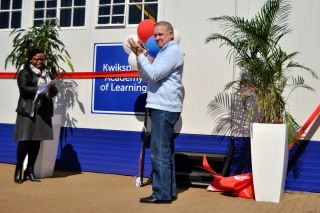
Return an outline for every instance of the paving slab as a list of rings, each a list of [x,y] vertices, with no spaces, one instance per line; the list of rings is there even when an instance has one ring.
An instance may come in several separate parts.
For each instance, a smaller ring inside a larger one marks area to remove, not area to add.
[[[124,212],[137,213],[151,212],[198,213],[214,212],[233,213],[244,213],[256,212],[261,213],[268,212],[273,213],[275,212],[320,213],[320,197],[318,193],[292,192],[286,191],[284,197],[280,203],[257,202],[252,199],[247,199],[236,197],[230,197],[219,193],[206,191],[204,187],[198,187],[178,188],[178,199],[171,204],[142,204],[138,202],[140,197],[148,196],[151,192],[151,186],[147,186],[139,188],[135,187],[135,178],[130,176],[103,174],[99,173],[63,171],[59,170],[55,171],[53,177],[42,179],[41,182],[35,182],[27,181],[21,184],[17,184],[13,182],[13,176],[15,165],[0,163],[0,213],[48,213],[55,212],[64,213],[79,212],[90,213],[111,212],[120,213]]]

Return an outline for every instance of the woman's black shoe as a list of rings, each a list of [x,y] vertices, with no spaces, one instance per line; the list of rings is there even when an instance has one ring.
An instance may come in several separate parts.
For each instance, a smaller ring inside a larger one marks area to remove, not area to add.
[[[25,180],[30,179],[32,181],[40,182],[40,179],[38,179],[35,177],[34,170],[31,168],[27,168],[24,172],[24,177],[23,179]]]
[[[20,184],[23,182],[22,175],[22,166],[16,165],[16,167],[14,177],[14,182]]]

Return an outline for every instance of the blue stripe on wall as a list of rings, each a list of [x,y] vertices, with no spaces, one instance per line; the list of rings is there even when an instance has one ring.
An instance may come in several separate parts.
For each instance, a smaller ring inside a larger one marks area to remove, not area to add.
[[[286,183],[286,189],[290,190],[301,191],[316,192],[320,192],[320,143],[318,142],[303,141],[291,152],[289,157],[290,159],[288,166],[288,171]]]
[[[106,130],[81,128],[62,128],[61,131],[56,163],[55,168],[71,170],[96,172],[136,176],[138,169],[138,162],[141,146],[141,136],[140,132],[128,131]],[[320,192],[320,142],[304,141],[294,150],[290,154],[290,158],[286,186],[287,190],[315,192]],[[175,137],[175,147],[177,151],[187,151],[209,153],[227,153],[230,137],[204,135],[186,134],[177,134]],[[251,171],[250,146],[250,142],[249,138],[235,138],[235,152],[233,158],[230,175],[239,174]],[[10,124],[0,124],[0,162],[7,163],[16,163],[16,144],[12,139],[14,125]],[[149,150],[147,148],[146,155],[145,174],[148,175],[151,169],[149,154]]]
[[[0,122],[0,162],[9,163],[16,163],[16,150],[17,142],[16,144],[13,140],[13,137],[14,125],[10,124],[1,124]]]
[[[137,175],[139,154],[141,145],[140,133],[131,131],[124,131],[104,130],[79,128],[75,129],[67,128],[62,128],[62,136],[60,139],[56,164],[56,168],[107,173],[129,175]],[[150,172],[150,165],[148,162],[145,168],[146,172]],[[147,160],[149,157],[147,152],[147,154]]]

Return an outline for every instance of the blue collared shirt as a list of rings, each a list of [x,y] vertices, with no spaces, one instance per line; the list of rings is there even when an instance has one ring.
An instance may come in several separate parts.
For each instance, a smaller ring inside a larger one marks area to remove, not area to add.
[[[140,73],[142,80],[148,84],[147,90],[147,94],[146,107],[156,109],[163,110],[171,112],[182,112],[183,98],[184,98],[182,81],[183,63],[183,56],[176,42],[174,41],[170,41],[163,47],[160,50],[151,64],[147,58],[147,57],[142,54],[138,55],[138,69]]]

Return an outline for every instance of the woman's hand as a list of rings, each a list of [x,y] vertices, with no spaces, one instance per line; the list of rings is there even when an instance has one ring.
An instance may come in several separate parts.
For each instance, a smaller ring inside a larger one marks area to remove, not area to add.
[[[50,86],[49,90],[51,98],[52,97],[53,97],[57,95],[58,91],[57,86],[56,88],[55,83],[52,83]]]

